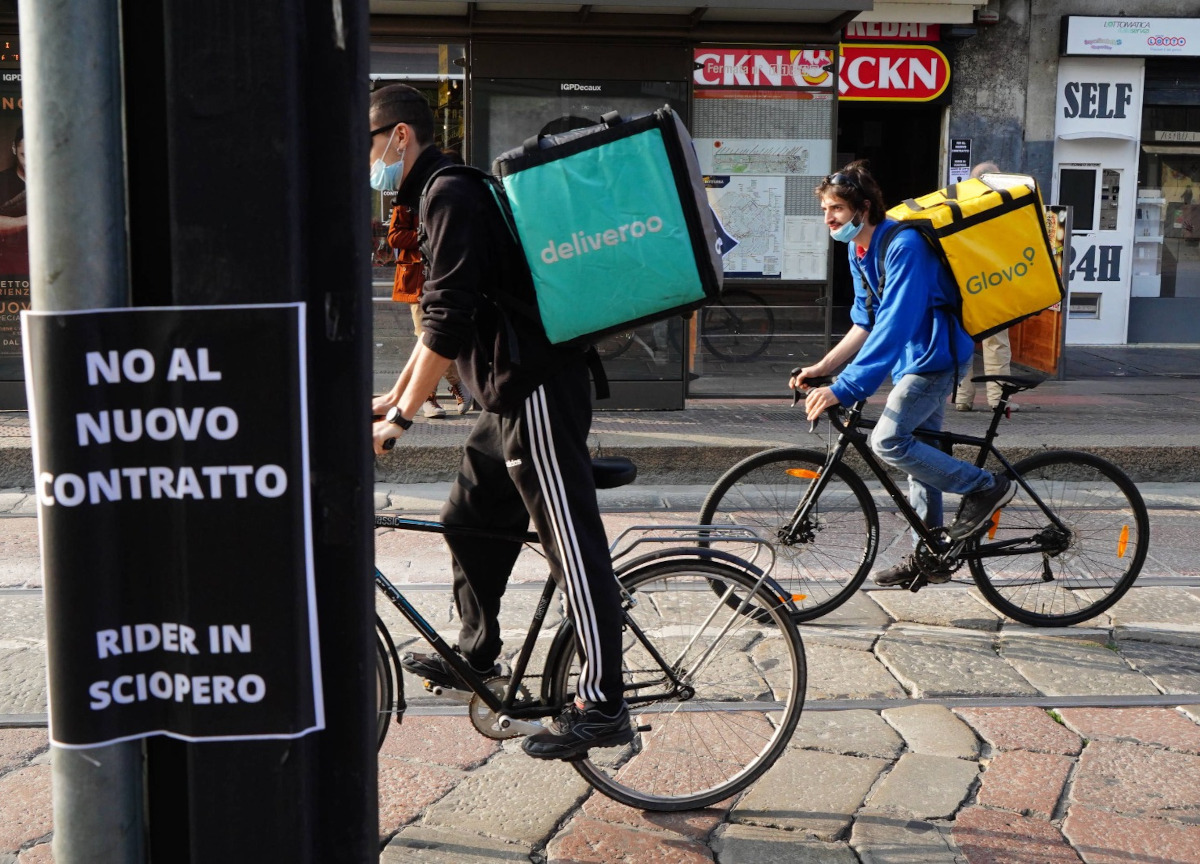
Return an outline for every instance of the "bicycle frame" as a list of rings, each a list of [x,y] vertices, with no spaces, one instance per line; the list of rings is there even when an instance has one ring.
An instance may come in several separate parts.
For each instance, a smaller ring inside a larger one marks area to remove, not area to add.
[[[468,685],[471,691],[497,716],[519,721],[542,717],[558,711],[562,706],[549,704],[540,698],[517,704],[522,682],[557,588],[553,578],[547,579],[524,641],[512,670],[507,689],[500,697],[486,686],[486,682],[416,609],[397,586],[375,566],[375,584],[419,634],[455,671]],[[709,526],[634,526],[621,533],[609,549],[619,559],[641,544],[677,543],[702,540],[707,543],[725,541],[754,542],[774,554],[768,543],[745,529],[714,530]],[[386,514],[375,514],[374,527],[390,527],[402,530],[481,539],[501,539],[534,547],[540,543],[534,532],[515,533],[461,526],[449,526],[439,522],[414,519]],[[659,665],[665,679],[635,685],[634,689],[667,685],[666,697],[677,697],[689,688],[680,673],[678,662],[664,659],[631,617],[625,616],[624,623]],[[662,700],[662,692],[649,695],[626,695],[631,705]],[[697,555],[728,560],[734,557],[708,550],[693,550]],[[728,629],[749,603],[747,596],[723,628]],[[760,571],[760,584],[769,580],[768,569]],[[639,531],[644,535],[630,541],[627,537]],[[622,591],[625,604],[636,602]],[[530,724],[522,731],[533,731],[539,724]],[[709,619],[713,619],[721,607],[719,602]],[[754,566],[741,562],[749,572]],[[775,586],[775,597],[783,593]],[[615,551],[623,544],[629,544],[621,551]]]
[[[555,709],[561,706],[548,706],[536,699],[517,707],[516,701],[537,637],[550,607],[556,587],[552,579],[547,580],[507,688],[502,697],[498,697],[486,684],[484,680],[420,613],[407,599],[399,588],[375,566],[375,584],[425,640],[455,671],[469,686],[471,691],[495,713],[518,719],[545,717],[547,708]],[[486,539],[500,539],[529,545],[538,543],[537,535],[531,532],[518,534],[467,527],[447,526],[441,523],[376,513],[375,527],[390,527],[410,531]]]
[[[862,417],[865,399],[846,409],[846,419],[842,420],[834,413],[827,412],[827,418],[838,433],[837,441],[828,449],[823,468],[801,499],[787,530],[788,537],[795,538],[801,530],[813,505],[828,484],[832,466],[843,460],[846,450],[852,446],[880,482],[906,521],[931,551],[941,558],[958,556],[972,538],[950,541],[944,540],[940,530],[926,526],[888,471],[871,449],[867,433],[875,427],[877,421]],[[980,437],[947,431],[918,428],[912,433],[950,454],[955,444],[973,447],[977,453],[974,464],[982,469],[989,457],[994,457],[1058,530],[1069,535],[1069,530],[993,444],[1009,393],[1005,392],[984,436]],[[1033,537],[979,545],[969,553],[973,559],[1059,550]]]

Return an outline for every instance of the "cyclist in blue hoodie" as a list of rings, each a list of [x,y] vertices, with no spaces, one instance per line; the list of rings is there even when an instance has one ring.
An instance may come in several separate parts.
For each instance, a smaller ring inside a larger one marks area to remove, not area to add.
[[[815,189],[832,238],[848,244],[854,290],[850,332],[818,362],[802,369],[790,379],[788,386],[807,390],[806,412],[810,421],[835,404],[850,405],[875,393],[889,373],[894,384],[870,441],[873,452],[886,464],[909,474],[909,501],[928,527],[943,525],[942,492],[964,496],[957,518],[946,531],[954,540],[970,536],[988,524],[993,514],[1012,498],[1016,487],[1004,474],[995,474],[952,456],[912,435],[915,428],[941,429],[947,402],[956,382],[970,369],[974,343],[961,327],[954,312],[957,286],[926,240],[916,231],[901,231],[885,249],[886,290],[880,295],[877,245],[899,224],[886,218],[881,190],[862,159],[827,177]],[[913,555],[874,576],[879,585],[908,585],[919,572]],[[846,363],[850,362],[831,386],[808,388],[805,379],[830,376]],[[946,581],[950,575],[931,574],[929,582]]]

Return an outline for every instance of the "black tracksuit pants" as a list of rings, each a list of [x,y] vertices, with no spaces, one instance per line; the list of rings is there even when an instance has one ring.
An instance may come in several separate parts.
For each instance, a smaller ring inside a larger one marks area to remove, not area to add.
[[[517,408],[500,414],[483,412],[468,438],[460,471],[441,514],[444,524],[524,531],[531,522],[541,541],[553,576],[565,594],[584,663],[576,695],[591,703],[618,703],[622,700],[620,596],[597,503],[587,439],[591,422],[590,382],[587,367],[581,364],[552,377]],[[512,542],[447,536],[453,559],[455,601],[462,621],[458,647],[475,668],[489,668],[502,650],[498,616],[501,599],[522,544]]]

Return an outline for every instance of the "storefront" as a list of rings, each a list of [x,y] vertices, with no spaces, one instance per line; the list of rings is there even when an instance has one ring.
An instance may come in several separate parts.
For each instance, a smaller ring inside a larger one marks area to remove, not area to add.
[[[1200,19],[1070,16],[1063,19],[1056,102],[1054,200],[1073,207],[1072,257],[1068,267],[1070,296],[1066,336],[1068,344],[1200,343],[1200,201],[1193,203],[1200,188],[1200,79],[1194,74],[1200,52]]]
[[[812,191],[824,176],[850,158],[871,157],[892,203],[943,184],[950,64],[938,25],[970,23],[978,3],[955,1],[914,5],[861,0],[807,0],[801,3],[715,1],[704,6],[670,0],[647,5],[439,3],[377,3],[372,21],[372,78],[406,81],[425,90],[445,118],[438,145],[457,149],[471,163],[487,169],[493,157],[562,117],[594,118],[611,109],[630,115],[669,103],[690,128],[709,179],[710,202],[737,243],[726,257],[727,294],[723,302],[689,318],[638,329],[599,345],[617,397],[610,406],[681,407],[685,396],[777,396],[787,369],[816,359],[846,330],[850,297],[848,274],[834,275],[837,260]],[[393,377],[410,335],[387,299],[387,260],[381,254],[376,282],[376,384]],[[906,135],[883,134],[902,125]]]
[[[469,163],[487,169],[496,155],[557,124],[597,118],[612,110],[628,117],[670,104],[692,132],[710,187],[710,199],[736,243],[726,259],[728,295],[724,306],[618,335],[599,346],[615,397],[604,407],[682,408],[685,395],[747,394],[745,373],[758,363],[786,364],[829,343],[831,307],[822,301],[829,278],[829,245],[811,189],[834,167],[836,44],[840,31],[871,0],[807,0],[802,4],[714,2],[702,8],[676,1],[594,7],[574,4],[382,3],[372,21],[372,79],[404,81],[424,89],[445,119],[437,144],[458,150]],[[386,248],[376,258],[376,387],[390,382],[412,339],[406,311],[391,309]],[[380,202],[381,229],[388,202]]]

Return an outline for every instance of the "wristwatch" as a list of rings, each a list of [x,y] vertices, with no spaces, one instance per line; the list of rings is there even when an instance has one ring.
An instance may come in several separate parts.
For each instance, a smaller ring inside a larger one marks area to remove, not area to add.
[[[385,419],[386,421],[395,425],[406,431],[413,425],[413,420],[404,418],[401,413],[398,406],[394,406],[386,412]]]

